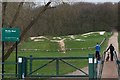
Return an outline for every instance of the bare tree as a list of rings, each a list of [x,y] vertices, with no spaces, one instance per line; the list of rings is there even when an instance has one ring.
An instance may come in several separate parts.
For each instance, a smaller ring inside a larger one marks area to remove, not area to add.
[[[22,29],[21,32],[20,40],[23,41],[27,36],[31,34],[27,32],[30,31],[33,33],[35,33],[35,36],[40,35],[63,35],[74,34],[78,34],[90,31],[101,30],[109,29],[109,25],[110,26],[116,25],[116,8],[114,3],[114,5],[110,3],[97,4],[80,2],[79,3],[69,4],[68,2],[64,2],[61,0],[50,0],[45,6],[41,5],[38,7],[33,9],[33,7],[29,8],[26,8],[30,6],[29,5],[23,6],[23,4],[22,2],[16,5],[19,7],[15,8],[17,10],[10,10],[9,18],[7,17],[9,21],[7,21],[4,19],[5,21],[10,23],[9,25],[12,27],[18,25]],[[7,59],[15,48],[15,43],[9,45],[7,51],[5,55],[5,59]],[[3,16],[8,16],[4,14],[6,13],[6,5],[9,5],[5,3],[4,2],[3,9]],[[5,23],[4,20],[3,23]],[[12,16],[10,16],[11,15],[12,13]]]
[[[5,16],[6,10],[7,2],[3,2],[2,5],[2,28],[5,22]]]
[[[10,25],[10,28],[13,27],[14,24],[18,16],[21,9],[21,7],[22,7],[24,2],[21,2],[19,5],[15,15],[14,16],[14,17]]]
[[[39,10],[39,13],[28,25],[22,32],[20,38],[21,41],[22,39],[30,28],[36,23],[41,15],[45,13],[44,12],[48,9],[50,4],[51,4],[50,0],[43,8],[40,12]],[[16,44],[15,43],[12,45],[11,46],[7,51],[4,56],[4,60],[6,60],[10,55],[14,49]],[[5,11],[6,3],[4,3],[4,9],[3,9],[5,13]],[[18,10],[15,16],[18,15],[19,11],[20,10]],[[21,9],[19,8],[21,7],[23,3],[20,3],[22,4],[18,6],[21,6],[17,9]],[[13,20],[15,20],[17,18],[15,17]],[[14,21],[13,21],[11,25],[13,25]],[[3,15],[5,15],[4,13]]]

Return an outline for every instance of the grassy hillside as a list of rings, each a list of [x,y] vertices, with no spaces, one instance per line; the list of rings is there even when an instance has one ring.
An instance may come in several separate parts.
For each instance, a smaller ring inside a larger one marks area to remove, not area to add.
[[[95,49],[94,47],[98,41],[98,43],[101,43],[104,38],[107,38],[111,35],[110,34],[109,32],[108,32],[103,35],[98,34],[100,33],[95,33],[84,35],[72,35],[66,36],[52,37],[48,36],[45,38],[38,39],[41,41],[36,41],[29,39],[27,41],[23,42],[19,45],[18,46],[18,55],[21,56],[29,57],[31,54],[34,57],[66,57],[64,56],[72,57],[85,56],[89,56],[87,55],[91,53],[93,54],[95,53]],[[33,74],[55,74],[55,62],[53,62],[41,70],[38,71]],[[69,73],[73,71],[75,71],[75,69],[70,67],[62,62],[60,62],[60,74],[65,74]],[[65,43],[65,47],[68,49],[65,54],[61,52],[57,51],[59,50],[59,46],[58,46],[57,42],[53,42],[56,40],[59,40],[64,38],[66,38]],[[87,60],[66,60],[66,61],[71,63],[75,65],[80,68],[82,68],[88,65],[88,64]],[[36,60],[38,61],[33,61],[33,70],[34,70],[40,67],[40,65],[44,64],[49,61],[45,61],[41,60],[41,61]],[[11,65],[5,65],[5,71],[9,73],[14,73],[15,69],[14,71],[15,66]],[[13,52],[12,54],[6,62],[15,61],[15,53]],[[101,55],[103,51],[106,48],[107,44],[107,39],[106,39],[104,43],[101,46]],[[28,65],[28,70],[29,68],[29,63]]]

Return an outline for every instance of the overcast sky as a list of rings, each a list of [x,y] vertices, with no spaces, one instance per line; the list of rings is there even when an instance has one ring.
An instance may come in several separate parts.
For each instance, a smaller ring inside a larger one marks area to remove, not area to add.
[[[63,1],[68,2],[66,1],[75,2],[119,2],[120,0],[60,0]],[[48,2],[49,0],[35,0],[38,1],[44,2],[44,1]],[[60,1],[58,0],[50,0],[52,1]]]
[[[41,2],[42,3],[37,3],[39,6],[39,4],[43,5],[49,1],[56,2],[60,2],[58,1],[62,2],[60,1],[69,2],[88,2],[97,3],[110,2],[116,3],[120,1],[120,0],[33,0],[37,2]],[[57,4],[55,3],[51,3],[51,5]]]
[[[62,1],[69,2],[67,1],[72,2],[82,2],[80,1],[85,2],[119,2],[120,0],[50,0],[52,1]],[[0,1],[5,2],[19,2],[23,1],[28,2],[45,2],[43,1],[48,2],[49,0],[0,0]]]
[[[119,2],[120,0],[74,0],[77,2],[81,1],[90,2]]]

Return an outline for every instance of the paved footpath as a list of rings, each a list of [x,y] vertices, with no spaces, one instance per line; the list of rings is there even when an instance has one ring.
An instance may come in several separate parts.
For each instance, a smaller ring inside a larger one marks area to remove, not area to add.
[[[117,67],[115,61],[112,62],[110,61],[106,62],[105,61],[103,69],[102,78],[118,78]],[[115,48],[116,52],[120,51],[118,49],[118,32],[114,32],[112,36],[110,37],[108,43],[108,47],[110,44],[114,44],[113,45]],[[72,75],[83,74],[81,72],[77,70],[77,71],[70,73]],[[88,72],[88,67],[86,67],[81,70],[85,71],[87,74]],[[117,55],[118,55],[118,54],[117,53]]]
[[[118,77],[117,67],[115,61],[107,61],[109,62],[105,62],[104,65],[103,69],[102,78],[118,78]],[[114,44],[112,45],[114,46],[118,56],[118,32],[114,32],[113,34],[114,35],[110,37],[108,44],[108,47],[110,44]]]

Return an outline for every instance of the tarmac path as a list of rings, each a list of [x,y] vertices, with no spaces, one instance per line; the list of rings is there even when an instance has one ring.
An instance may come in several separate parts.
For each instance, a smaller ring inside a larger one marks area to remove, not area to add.
[[[103,70],[102,77],[103,78],[118,78],[117,66],[115,61],[116,60],[112,61],[108,60],[110,61],[104,62]],[[114,47],[116,52],[117,52],[117,56],[119,52],[118,43],[118,32],[114,31],[112,36],[110,37],[108,43],[108,47],[111,43]]]
[[[109,62],[104,62],[103,70],[102,77],[103,78],[118,78],[117,67],[115,61],[107,61]],[[113,44],[114,47],[116,52],[118,53],[119,52],[118,43],[118,32],[114,31],[112,36],[110,37],[108,42],[108,46],[111,44]],[[77,71],[70,73],[72,75],[76,75],[79,74],[77,75],[83,74],[81,72],[77,70]],[[88,73],[88,67],[84,67],[82,70],[87,73]],[[117,55],[118,55],[118,54],[117,53]]]

